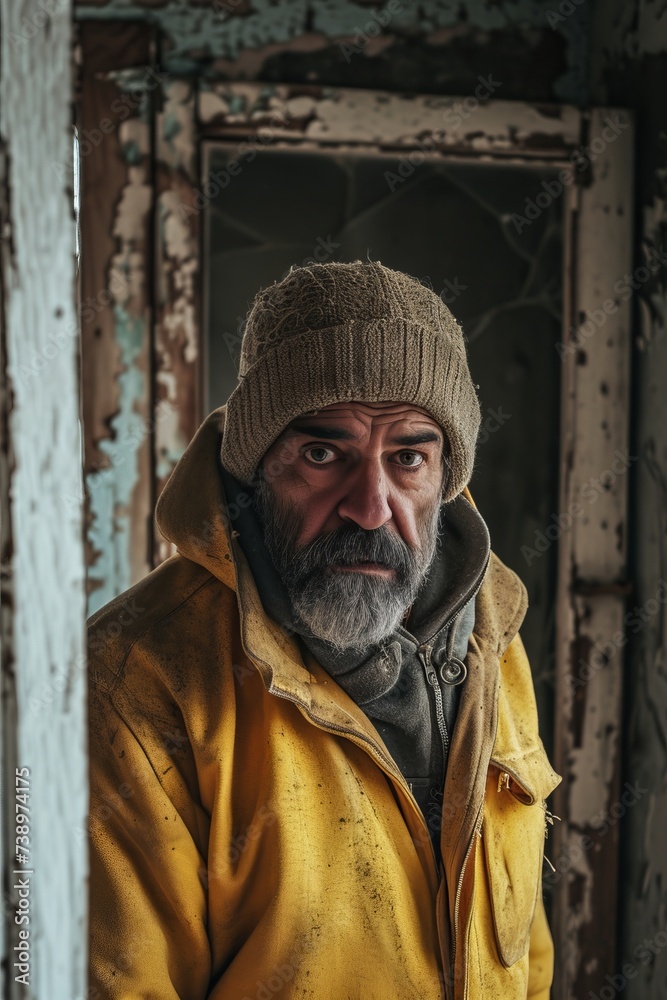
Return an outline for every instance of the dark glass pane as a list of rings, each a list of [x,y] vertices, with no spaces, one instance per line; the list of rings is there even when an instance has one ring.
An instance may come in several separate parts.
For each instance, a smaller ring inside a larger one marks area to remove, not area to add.
[[[291,265],[317,261],[373,259],[427,281],[450,307],[466,332],[472,375],[478,385],[484,419],[470,492],[489,526],[494,550],[526,583],[530,605],[521,633],[533,668],[543,737],[549,751],[553,747],[556,545],[533,556],[535,533],[546,529],[558,507],[560,359],[554,345],[560,340],[562,272],[562,198],[546,198],[544,184],[558,172],[513,165],[428,161],[412,168],[407,157],[377,157],[266,149],[249,162],[241,160],[241,170],[206,208],[209,314],[209,410],[223,403],[235,386],[243,317],[257,289],[283,277]],[[234,157],[235,149],[219,145],[210,152],[209,173],[214,173]],[[527,199],[543,208],[525,210]]]

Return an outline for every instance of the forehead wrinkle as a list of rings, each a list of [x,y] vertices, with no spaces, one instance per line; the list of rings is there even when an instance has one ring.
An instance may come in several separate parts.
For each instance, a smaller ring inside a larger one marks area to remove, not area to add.
[[[339,427],[316,424],[289,425],[284,432],[287,434],[298,434],[308,436],[325,438],[335,440],[353,440],[356,436],[351,432]]]

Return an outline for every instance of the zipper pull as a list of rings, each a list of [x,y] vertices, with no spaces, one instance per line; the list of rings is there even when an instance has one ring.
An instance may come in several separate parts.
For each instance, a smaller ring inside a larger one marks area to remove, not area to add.
[[[500,771],[498,780],[497,791],[500,792],[504,789],[509,790],[510,776],[508,772],[504,771]]]
[[[434,687],[437,683],[437,675],[435,670],[431,663],[431,655],[433,647],[428,645],[423,645],[418,648],[418,652],[422,660],[425,670],[428,682]]]

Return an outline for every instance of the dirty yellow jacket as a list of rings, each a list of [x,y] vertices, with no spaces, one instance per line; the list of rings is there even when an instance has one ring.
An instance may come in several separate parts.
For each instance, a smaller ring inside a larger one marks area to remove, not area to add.
[[[233,503],[246,500],[224,497],[217,465],[225,407],[208,416],[178,464],[157,505],[158,524],[178,551],[144,579],[89,619],[90,705],[90,997],[180,1000],[349,1000],[494,1000],[549,997],[554,952],[542,904],[541,884],[545,827],[545,800],[560,780],[550,765],[539,736],[530,667],[518,631],[528,607],[525,586],[493,553],[477,597],[475,623],[447,770],[442,825],[443,870],[439,873],[425,822],[405,781],[370,720],[324,670],[265,612],[233,529]]]

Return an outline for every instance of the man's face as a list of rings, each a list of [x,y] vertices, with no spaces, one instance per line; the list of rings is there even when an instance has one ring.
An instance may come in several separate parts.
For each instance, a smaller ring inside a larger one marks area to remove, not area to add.
[[[392,633],[414,600],[432,562],[438,538],[438,520],[444,473],[442,456],[445,443],[442,429],[424,410],[404,403],[337,403],[295,419],[267,451],[262,462],[262,475],[255,502],[264,526],[266,544],[288,590],[294,609],[311,633],[339,647],[363,649]]]

